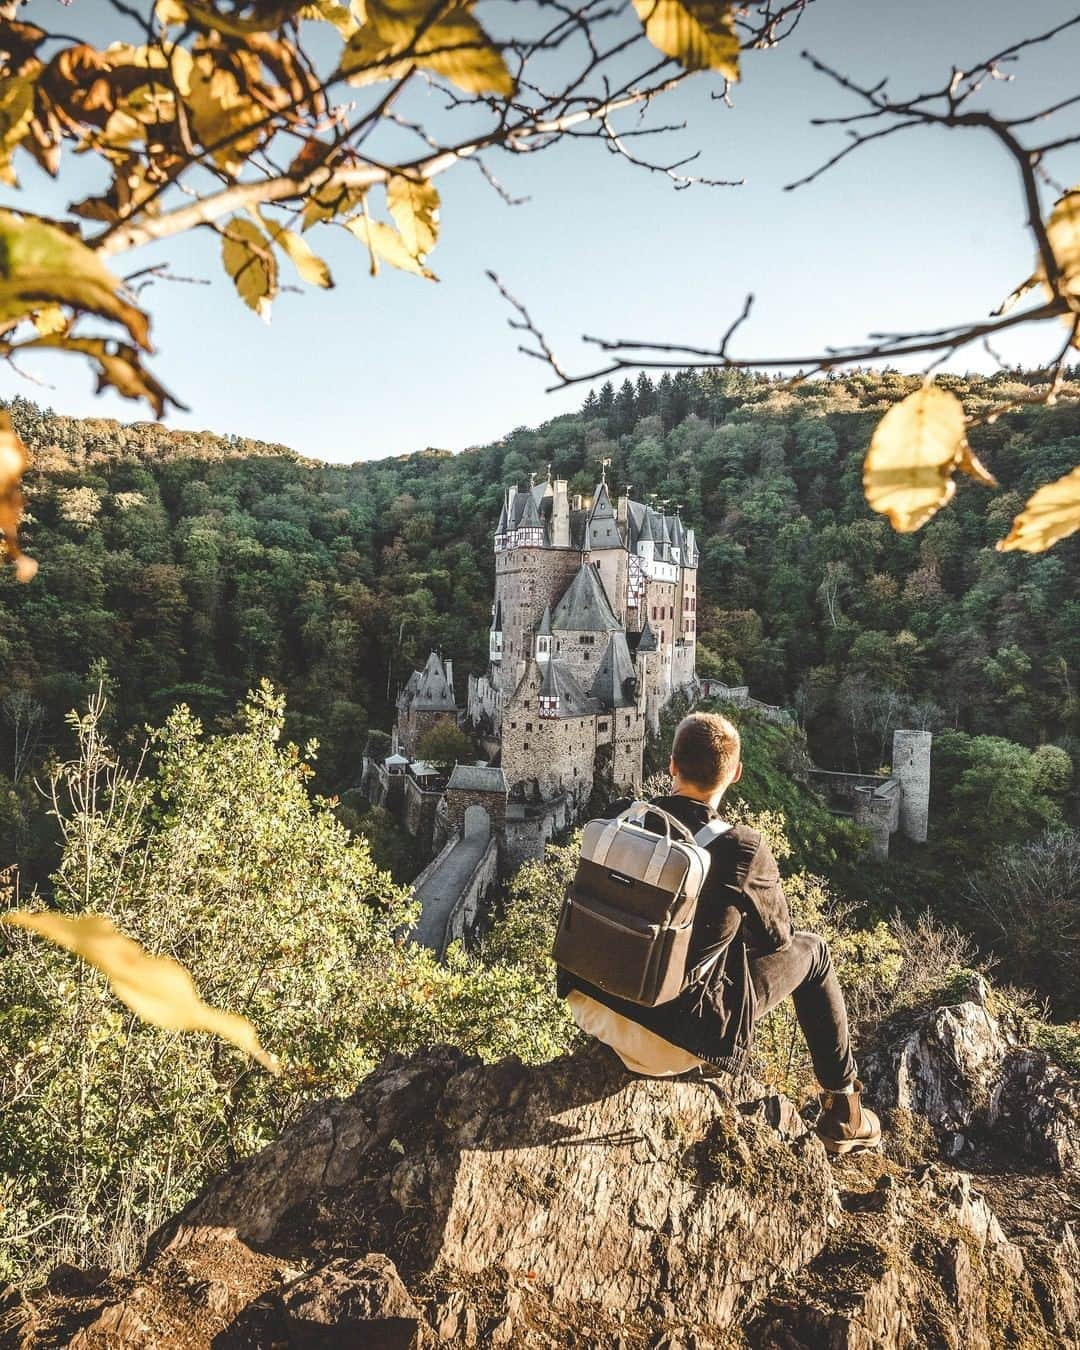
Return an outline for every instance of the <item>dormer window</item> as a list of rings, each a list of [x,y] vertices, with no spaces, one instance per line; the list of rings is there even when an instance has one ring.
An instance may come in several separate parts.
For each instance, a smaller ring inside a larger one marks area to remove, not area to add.
[[[551,659],[551,640],[550,636],[540,635],[536,639],[536,658],[538,662],[545,662]]]

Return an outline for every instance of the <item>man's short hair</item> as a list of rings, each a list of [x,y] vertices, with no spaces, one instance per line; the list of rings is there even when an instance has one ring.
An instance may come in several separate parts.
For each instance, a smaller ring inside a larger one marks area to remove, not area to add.
[[[671,756],[680,777],[703,791],[711,791],[729,781],[739,761],[741,745],[738,729],[726,718],[714,713],[693,713],[682,720],[676,729],[672,746]]]

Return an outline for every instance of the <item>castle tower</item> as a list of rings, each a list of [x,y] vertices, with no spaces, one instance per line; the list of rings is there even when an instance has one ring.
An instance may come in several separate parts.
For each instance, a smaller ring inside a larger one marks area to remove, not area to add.
[[[622,631],[622,626],[614,613],[597,569],[588,563],[583,563],[551,614],[551,630],[554,641],[554,655],[587,687],[594,675],[602,657],[610,634]]]
[[[584,550],[599,574],[613,610],[621,623],[625,622],[627,587],[627,569],[628,557],[606,481],[601,481],[596,489],[585,527]]]
[[[928,834],[932,733],[925,731],[897,729],[894,733],[893,745],[892,774],[901,784],[901,795],[899,829],[914,842],[925,842]]]
[[[397,698],[397,716],[393,739],[394,748],[410,758],[417,756],[419,742],[428,731],[441,724],[458,726],[458,710],[454,693],[452,661],[444,660],[433,650],[421,672],[415,670]]]
[[[662,704],[660,670],[660,657],[654,632],[647,618],[640,635],[635,654],[635,664],[639,692],[648,727],[655,735],[659,730],[659,717]]]

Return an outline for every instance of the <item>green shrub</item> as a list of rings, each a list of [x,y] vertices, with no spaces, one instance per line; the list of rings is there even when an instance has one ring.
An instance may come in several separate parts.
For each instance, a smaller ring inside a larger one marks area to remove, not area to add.
[[[532,969],[501,965],[487,970],[458,950],[445,965],[401,937],[416,915],[407,893],[375,866],[366,840],[349,835],[326,800],[308,795],[309,770],[295,745],[280,746],[284,702],[265,684],[243,705],[233,734],[206,736],[186,707],[178,708],[152,742],[153,770],[126,771],[101,737],[102,700],[74,722],[81,750],[78,759],[59,768],[52,784],[63,854],[53,879],[53,905],[68,912],[99,911],[150,950],[184,962],[207,1001],[250,1018],[284,1070],[273,1080],[230,1047],[207,1036],[166,1032],[141,1023],[112,998],[103,975],[38,939],[3,929],[0,959],[0,1275],[33,1279],[59,1260],[124,1267],[139,1254],[148,1235],[213,1173],[276,1136],[309,1098],[350,1091],[384,1054],[447,1040],[486,1057],[548,1058],[565,1043]]]

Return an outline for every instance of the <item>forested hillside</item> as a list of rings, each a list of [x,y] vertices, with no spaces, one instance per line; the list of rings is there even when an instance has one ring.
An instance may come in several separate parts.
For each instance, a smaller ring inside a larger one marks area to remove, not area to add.
[[[57,416],[21,399],[10,405],[15,425],[34,453],[26,537],[42,569],[30,587],[0,573],[0,821],[23,830],[36,798],[29,777],[50,748],[69,749],[63,717],[104,676],[116,733],[161,721],[179,700],[212,722],[263,676],[287,692],[291,736],[319,739],[319,786],[336,792],[354,783],[367,728],[389,725],[396,685],[434,644],[453,657],[461,677],[486,659],[492,568],[490,537],[504,484],[550,468],[589,493],[607,457],[611,481],[678,506],[697,530],[702,554],[699,668],[798,711],[818,763],[871,770],[889,758],[892,727],[901,723],[964,733],[941,744],[945,777],[1000,769],[1061,801],[1072,779],[1065,757],[1022,749],[1056,744],[1075,761],[1080,731],[1080,539],[1065,540],[1044,556],[993,551],[1031,490],[1080,460],[1080,411],[1070,406],[1023,408],[973,432],[973,446],[1002,482],[997,492],[963,481],[954,502],[917,534],[899,535],[865,507],[860,479],[865,443],[882,409],[918,385],[910,376],[868,372],[786,388],[764,377],[712,372],[648,378],[589,393],[580,412],[458,455],[436,450],[347,466],[316,463],[281,447],[228,437]],[[1020,374],[943,380],[975,412],[1006,397],[1029,398],[1035,391]],[[1048,815],[1042,806],[1020,813],[1025,831]]]

